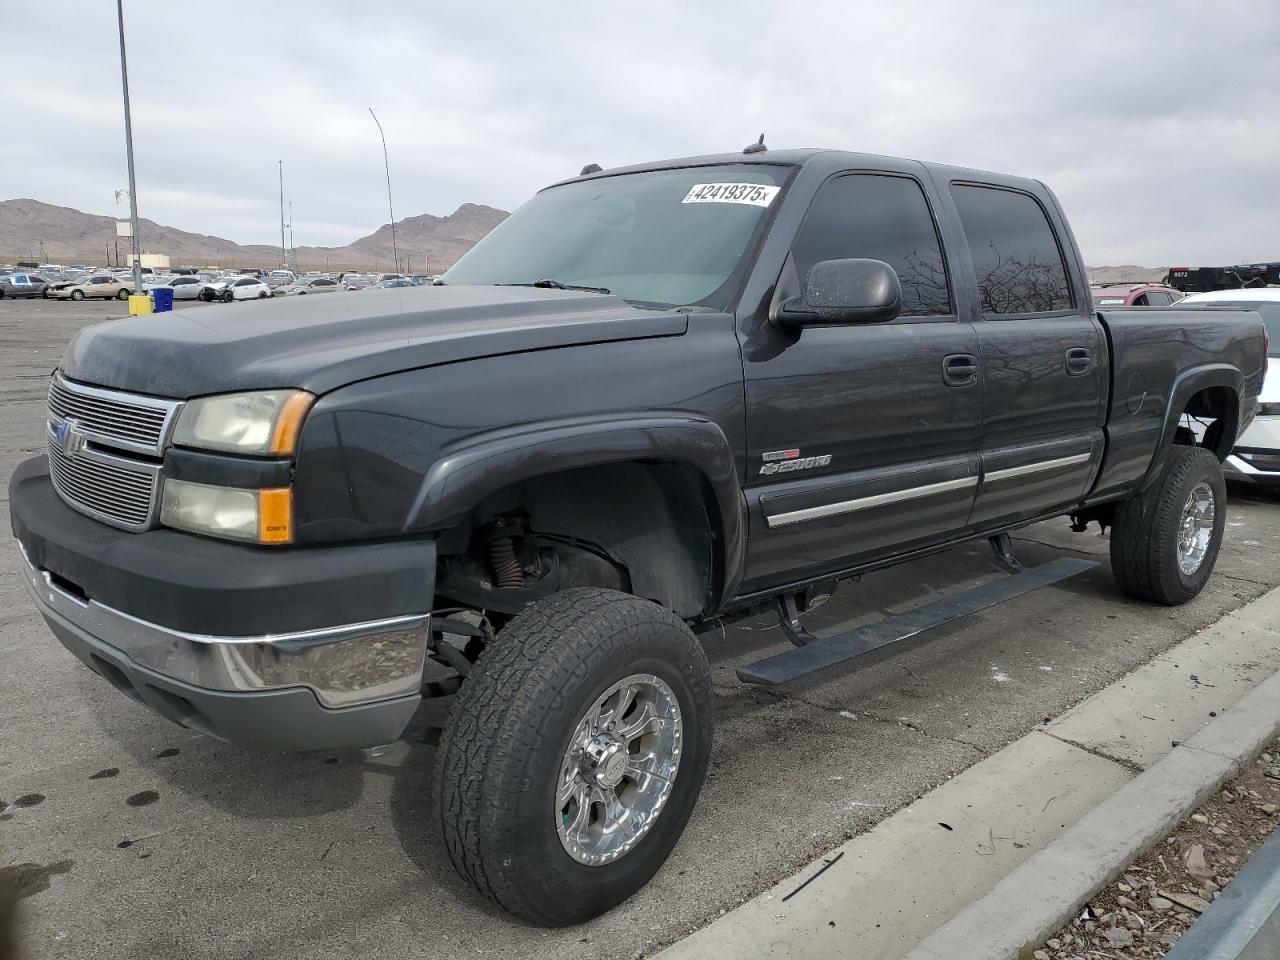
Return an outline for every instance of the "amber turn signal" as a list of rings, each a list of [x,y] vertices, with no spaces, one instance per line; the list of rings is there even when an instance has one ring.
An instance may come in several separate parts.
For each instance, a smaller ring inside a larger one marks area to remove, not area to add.
[[[261,489],[258,494],[258,542],[265,544],[283,544],[292,542],[292,503],[291,488]]]

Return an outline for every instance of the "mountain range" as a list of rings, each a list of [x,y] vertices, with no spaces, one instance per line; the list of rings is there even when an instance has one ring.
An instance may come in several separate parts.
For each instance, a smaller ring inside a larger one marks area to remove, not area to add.
[[[30,199],[0,200],[0,263],[21,261],[102,263],[116,260],[115,218],[91,214]],[[403,271],[438,273],[448,268],[488,232],[509,215],[505,210],[466,202],[448,216],[418,215],[396,223],[396,243]],[[168,254],[173,266],[264,267],[278,266],[281,251],[275,245],[244,245],[219,237],[192,233],[144,219],[139,222],[144,252]],[[394,261],[390,224],[384,224],[372,233],[341,247],[296,247],[295,256],[298,269],[353,269],[392,270]],[[1168,269],[1125,265],[1089,268],[1091,282],[1142,281],[1159,282]],[[128,241],[119,242],[120,257],[127,256]]]
[[[122,238],[117,245],[115,217],[91,214],[26,198],[0,201],[0,263],[24,261],[101,264],[127,257],[129,241]],[[443,272],[509,214],[505,211],[483,205],[464,203],[448,216],[420,215],[396,221],[396,245],[404,272]],[[271,267],[280,265],[280,248],[272,245],[243,245],[225,238],[189,232],[141,218],[139,228],[143,252],[169,255],[172,266]],[[298,247],[294,252],[298,269],[350,269],[393,270],[394,264],[390,224],[384,224],[372,233],[341,247]]]

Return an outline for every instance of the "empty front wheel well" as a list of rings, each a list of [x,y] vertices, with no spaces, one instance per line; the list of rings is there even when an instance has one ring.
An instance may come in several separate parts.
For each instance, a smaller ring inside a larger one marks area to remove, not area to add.
[[[439,545],[444,560],[439,591],[445,599],[509,613],[550,592],[581,586],[595,586],[626,591],[657,602],[688,620],[713,611],[723,582],[722,534],[710,485],[699,471],[683,463],[635,461],[577,468],[524,480],[489,495],[474,507],[465,522],[441,534]]]

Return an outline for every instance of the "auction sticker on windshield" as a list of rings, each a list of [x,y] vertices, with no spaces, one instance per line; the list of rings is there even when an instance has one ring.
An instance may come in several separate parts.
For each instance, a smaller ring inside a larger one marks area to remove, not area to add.
[[[681,202],[686,203],[734,203],[768,207],[781,188],[773,185],[746,183],[708,183],[693,185]]]

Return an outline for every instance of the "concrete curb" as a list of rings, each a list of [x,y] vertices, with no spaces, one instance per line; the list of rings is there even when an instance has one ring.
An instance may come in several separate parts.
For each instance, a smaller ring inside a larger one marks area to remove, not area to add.
[[[1275,589],[1234,611],[948,781],[816,861],[663,951],[660,960],[814,960],[855,956],[862,960],[899,960],[913,950],[914,960],[1012,957],[1022,945],[1045,937],[1137,854],[1246,763],[1280,727],[1280,589]]]
[[[1124,867],[1168,833],[1187,813],[1250,763],[1280,731],[1280,677],[1278,673],[1259,685],[1227,713],[1130,782],[1071,826],[1050,844],[1007,876],[983,897],[943,925],[908,954],[906,960],[1012,960],[1024,944],[1039,944],[1074,916],[1081,906],[1121,872]]]

